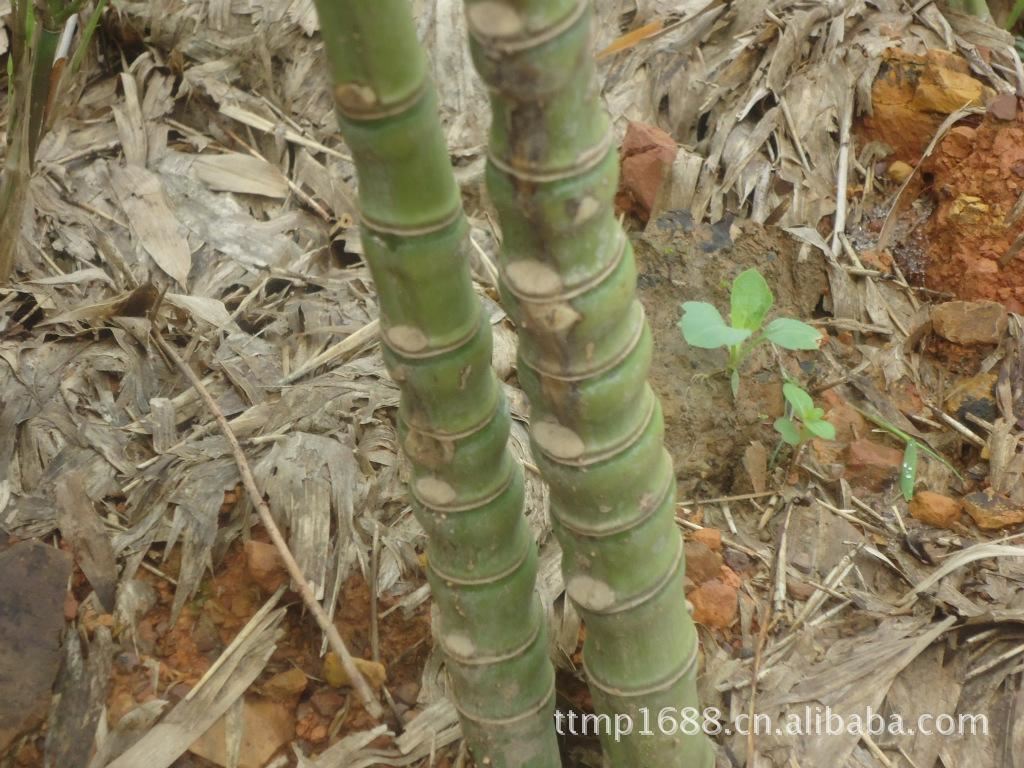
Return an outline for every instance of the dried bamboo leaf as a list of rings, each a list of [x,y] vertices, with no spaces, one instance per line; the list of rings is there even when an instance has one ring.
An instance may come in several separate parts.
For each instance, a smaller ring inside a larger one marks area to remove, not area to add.
[[[214,190],[260,195],[277,198],[284,198],[290,193],[286,177],[279,170],[264,159],[238,153],[227,153],[218,155],[209,154],[197,156],[192,165],[199,180]]]
[[[147,160],[148,146],[145,121],[139,99],[136,79],[131,73],[121,73],[120,78],[125,97],[124,108],[116,106],[112,109],[125,159],[128,165],[144,168]]]
[[[182,285],[186,285],[192,261],[188,242],[181,233],[181,226],[168,206],[159,177],[146,169],[129,165],[123,168],[111,168],[111,177],[116,195],[131,224],[132,229],[139,242],[160,268]]]
[[[110,539],[88,496],[81,475],[77,473],[67,473],[56,486],[56,497],[58,508],[58,524],[65,540],[70,543],[77,563],[93,587],[104,610],[109,612],[113,611],[118,578],[117,567]]]

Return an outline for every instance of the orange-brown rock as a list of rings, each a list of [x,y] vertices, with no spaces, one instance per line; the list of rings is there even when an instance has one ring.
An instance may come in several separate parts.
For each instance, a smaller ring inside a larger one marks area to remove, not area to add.
[[[979,528],[990,530],[999,529],[1018,524],[1024,523],[1024,505],[990,489],[974,492],[964,497],[963,504],[968,513]]]
[[[817,590],[815,587],[802,580],[794,579],[787,579],[786,586],[787,592],[792,599],[801,601],[809,599]]]
[[[274,699],[287,699],[301,694],[305,689],[309,680],[302,670],[293,667],[275,675],[262,685],[264,695]]]
[[[689,537],[692,541],[699,541],[712,550],[716,552],[720,552],[722,548],[722,534],[721,529],[706,527],[692,532]]]
[[[720,553],[713,550],[701,541],[692,540],[685,543],[686,576],[694,585],[699,585],[713,578],[719,577],[721,568],[724,562]]]
[[[688,597],[693,607],[693,618],[696,623],[715,629],[724,629],[731,625],[736,618],[738,611],[738,592],[736,588],[729,585],[718,579],[711,579],[690,592]]]
[[[245,543],[245,554],[248,573],[264,592],[272,593],[289,579],[284,563],[275,547],[271,544],[254,540],[250,540]]]
[[[909,505],[910,512],[912,517],[928,525],[939,528],[950,529],[954,528],[960,517],[962,506],[960,501],[941,494],[925,490],[921,490],[915,494]]]
[[[660,128],[636,122],[629,122],[620,152],[621,168],[619,191],[616,198],[617,210],[628,212],[645,222],[649,219],[662,185],[667,177],[678,151],[678,146],[673,138]]]
[[[932,308],[931,315],[933,330],[942,337],[954,343],[963,345],[996,344],[1005,336],[1008,325],[1008,314],[1004,306],[992,301],[950,301],[938,305]]]
[[[840,462],[847,445],[868,431],[869,425],[859,412],[854,408],[835,390],[830,389],[821,393],[820,400],[826,411],[825,418],[836,428],[836,437],[834,441],[815,439],[811,444],[818,461],[824,464],[834,464]]]
[[[887,482],[894,478],[902,462],[902,451],[865,438],[860,438],[849,444],[846,457],[846,478],[858,481],[875,490],[879,489]]]
[[[324,678],[331,686],[338,687],[351,685],[351,680],[341,661],[331,650],[325,655],[322,668]],[[387,681],[387,670],[383,664],[372,660],[355,657],[353,661],[359,673],[363,676],[370,687],[377,690]]]

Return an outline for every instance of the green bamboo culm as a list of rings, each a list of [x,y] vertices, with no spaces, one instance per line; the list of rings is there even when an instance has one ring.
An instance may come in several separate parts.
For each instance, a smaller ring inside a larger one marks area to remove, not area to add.
[[[614,216],[613,203],[619,166],[607,115],[601,103],[590,46],[592,13],[588,0],[466,0],[474,63],[490,91],[493,116],[486,183],[503,229],[502,298],[520,332],[518,376],[531,404],[531,435],[536,463],[550,487],[553,524],[563,550],[563,571],[569,595],[585,623],[584,665],[597,713],[632,717],[633,733],[618,741],[603,734],[604,753],[612,768],[709,768],[714,760],[710,742],[701,732],[696,687],[698,643],[683,592],[684,560],[681,536],[674,523],[675,477],[671,459],[663,445],[663,421],[659,401],[646,381],[653,340],[635,291],[636,271],[631,245]]]
[[[503,768],[554,768],[560,764],[553,723],[554,673],[547,654],[545,613],[535,590],[538,551],[523,515],[524,481],[521,467],[508,450],[510,417],[503,391],[491,367],[492,342],[489,322],[473,289],[466,250],[467,228],[437,113],[437,101],[406,0],[316,0],[322,34],[334,82],[334,94],[340,128],[353,157],[358,175],[363,249],[377,288],[385,364],[402,391],[398,436],[413,469],[409,489],[414,512],[428,535],[428,577],[436,606],[434,635],[446,658],[452,696],[476,765]]]

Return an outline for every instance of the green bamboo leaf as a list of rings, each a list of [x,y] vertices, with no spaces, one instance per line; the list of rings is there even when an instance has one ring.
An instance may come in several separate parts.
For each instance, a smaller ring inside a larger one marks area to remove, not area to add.
[[[1012,30],[1024,12],[1024,0],[1017,0],[1006,19],[1004,25],[1004,29],[1008,30]]]
[[[810,395],[795,383],[787,381],[783,385],[783,393],[786,400],[791,406],[795,415],[806,422],[814,408],[813,400]]]
[[[767,313],[773,304],[774,297],[766,281],[756,269],[751,268],[738,275],[733,282],[731,293],[731,310],[730,319],[733,327],[745,329],[751,332],[758,330],[761,326]]]
[[[834,425],[828,421],[823,419],[811,419],[804,422],[806,429],[815,436],[822,439],[831,441],[836,439],[836,431]]]
[[[769,323],[764,332],[764,336],[773,343],[785,349],[792,350],[817,350],[822,340],[822,335],[817,329],[801,321],[790,318],[779,318]]]
[[[741,343],[752,334],[750,330],[731,327],[727,325],[719,312],[713,305],[703,302],[684,302],[682,308],[684,313],[679,323],[685,340],[691,345],[699,348],[710,349],[733,346]]]
[[[904,499],[909,501],[913,498],[916,481],[918,458],[918,443],[911,439],[906,445],[903,458],[900,475],[900,486]]]
[[[786,443],[793,446],[799,445],[800,441],[800,431],[793,421],[787,418],[780,417],[775,420],[774,425],[775,429]]]

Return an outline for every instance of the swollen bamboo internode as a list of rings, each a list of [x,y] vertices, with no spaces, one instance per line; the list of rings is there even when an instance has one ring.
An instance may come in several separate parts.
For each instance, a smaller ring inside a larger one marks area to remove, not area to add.
[[[399,424],[400,442],[413,468],[409,489],[415,513],[428,535],[428,576],[436,605],[435,638],[446,657],[452,695],[477,766],[552,768],[560,764],[553,726],[554,676],[547,654],[544,612],[535,591],[537,549],[522,514],[524,487],[522,469],[508,451],[509,412],[499,383],[491,368],[491,328],[473,289],[466,254],[466,224],[436,112],[436,99],[406,0],[317,0],[322,32],[332,70],[339,123],[357,167],[364,252],[375,281],[380,304],[382,348],[389,371],[402,390]]]
[[[696,707],[697,641],[683,593],[683,543],[674,522],[675,475],[664,445],[661,405],[645,380],[651,359],[651,335],[635,293],[636,272],[631,246],[615,217],[612,204],[619,169],[608,118],[600,102],[590,47],[591,10],[589,0],[466,0],[474,62],[490,90],[493,114],[487,181],[503,229],[502,290],[504,303],[520,329],[519,379],[531,402],[531,432],[536,462],[550,489],[555,531],[564,550],[563,568],[569,596],[578,608],[587,627],[584,662],[596,710],[605,715],[628,714],[636,724],[663,711]],[[613,768],[706,768],[714,762],[709,741],[702,735],[636,730],[622,741],[604,738],[604,751]]]

